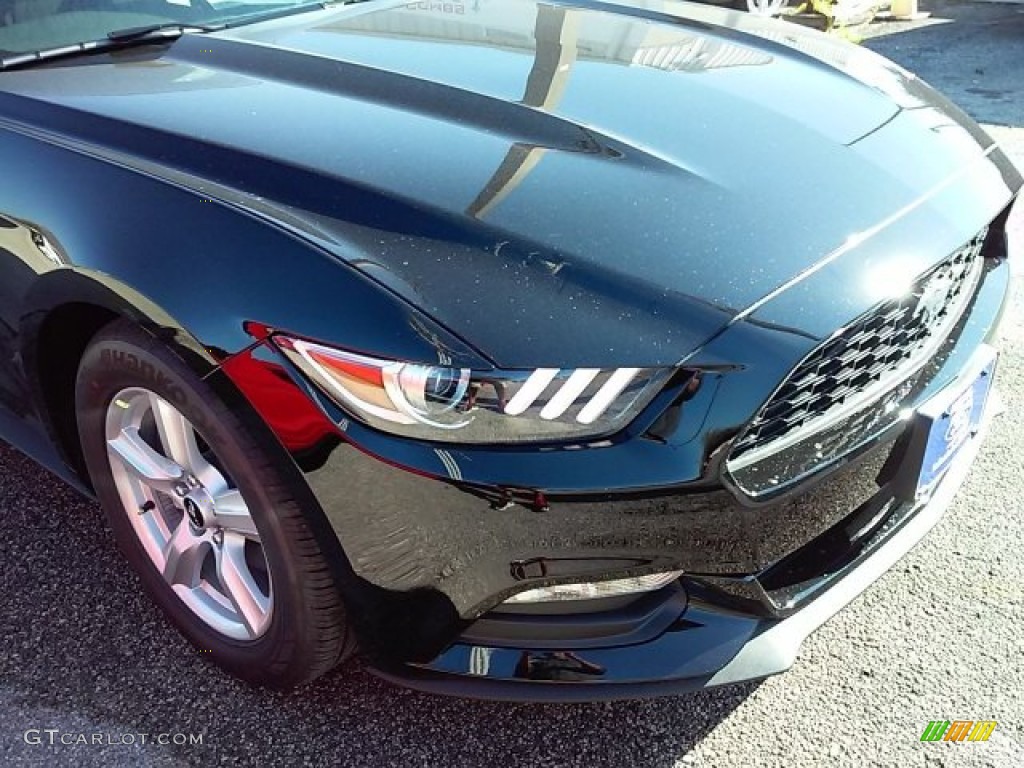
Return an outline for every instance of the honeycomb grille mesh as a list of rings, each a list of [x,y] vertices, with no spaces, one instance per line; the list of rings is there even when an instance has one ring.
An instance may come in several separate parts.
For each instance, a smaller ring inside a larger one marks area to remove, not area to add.
[[[795,369],[760,411],[733,447],[730,457],[731,462],[750,451],[767,449],[784,438],[814,433],[816,427],[828,423],[834,415],[862,402],[864,395],[875,392],[880,397],[913,372],[922,357],[948,334],[972,294],[982,266],[981,250],[986,232],[982,232],[918,281],[913,289],[903,296],[882,303],[844,328],[808,355]]]

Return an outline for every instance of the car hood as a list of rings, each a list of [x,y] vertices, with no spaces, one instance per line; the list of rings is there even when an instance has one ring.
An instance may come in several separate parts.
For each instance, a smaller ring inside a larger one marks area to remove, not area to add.
[[[11,72],[2,77],[9,114],[27,114],[44,102],[45,128],[268,216],[296,229],[413,303],[504,367],[674,364],[744,311],[837,252],[855,234],[869,232],[986,152],[989,141],[971,123],[904,72],[866,51],[783,25],[681,3],[558,5],[517,0],[375,3],[304,14],[209,35],[187,35],[152,56],[135,51],[90,65]],[[894,125],[918,150],[902,157],[879,135]],[[945,254],[916,256],[915,270]],[[963,232],[943,232],[951,249]]]

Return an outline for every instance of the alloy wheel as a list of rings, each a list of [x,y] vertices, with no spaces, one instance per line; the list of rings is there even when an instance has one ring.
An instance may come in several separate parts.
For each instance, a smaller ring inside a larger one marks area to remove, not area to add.
[[[105,430],[108,458],[120,499],[134,531],[150,560],[179,598],[200,619],[220,634],[236,640],[256,640],[269,626],[273,604],[270,569],[255,522],[243,496],[194,426],[169,401],[146,389],[135,387],[121,390],[107,407]]]

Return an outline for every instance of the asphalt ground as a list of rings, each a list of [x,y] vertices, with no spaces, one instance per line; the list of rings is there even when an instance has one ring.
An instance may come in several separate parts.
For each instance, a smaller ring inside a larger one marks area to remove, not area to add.
[[[792,671],[767,681],[672,699],[571,706],[494,704],[435,698],[391,687],[353,664],[291,695],[256,690],[226,677],[191,650],[144,597],[111,542],[99,509],[12,450],[0,444],[0,765],[83,766],[276,765],[413,766],[785,766],[1024,766],[1024,350],[1020,296],[1006,328],[999,379],[1006,407],[958,499],[927,539],[854,603],[807,640]],[[866,44],[919,73],[983,122],[1024,167],[1024,5],[942,3],[922,4],[934,17],[924,22],[875,24]],[[999,724],[986,743],[921,743],[918,738],[929,720],[994,719]],[[201,738],[202,744],[154,744],[161,733],[169,740]],[[1024,210],[1019,210],[1013,228],[1024,243]],[[83,736],[103,744],[60,744]]]

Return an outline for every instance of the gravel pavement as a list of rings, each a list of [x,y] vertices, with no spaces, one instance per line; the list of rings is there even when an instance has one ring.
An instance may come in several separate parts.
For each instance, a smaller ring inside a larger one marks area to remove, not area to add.
[[[570,706],[492,704],[434,698],[391,687],[354,664],[290,696],[262,692],[228,679],[191,650],[142,595],[111,543],[99,510],[14,451],[0,447],[0,765],[82,766],[275,765],[416,766],[783,766],[1024,766],[1024,356],[1024,323],[1019,300],[1007,327],[1000,376],[1006,408],[958,500],[928,538],[873,587],[807,641],[793,670],[764,682],[667,700]],[[927,23],[873,25],[868,45],[920,74],[984,122],[1024,167],[1024,6],[935,2]],[[929,719],[997,719],[999,724],[988,743],[922,745],[918,738]],[[97,734],[134,744],[47,745],[47,728],[66,734]],[[152,744],[158,734],[200,736],[203,744]],[[1024,243],[1024,212],[1019,205],[1014,229]],[[25,743],[28,729],[39,731],[40,744]]]

